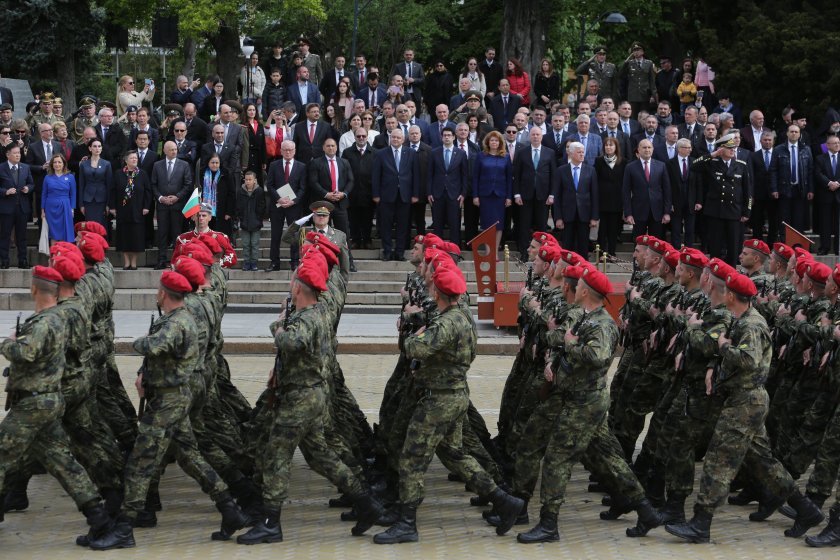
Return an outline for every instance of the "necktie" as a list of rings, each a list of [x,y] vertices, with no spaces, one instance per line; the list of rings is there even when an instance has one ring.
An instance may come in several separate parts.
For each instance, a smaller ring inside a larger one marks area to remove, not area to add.
[[[460,146],[461,151],[465,152],[466,154],[466,146],[464,142],[462,142],[461,141]]]
[[[143,161],[145,156],[145,150],[141,150],[139,154],[139,162],[141,165]]]
[[[444,150],[445,162],[445,166],[448,170],[450,164],[451,158],[451,150],[448,148]]]
[[[411,78],[411,68],[412,64],[411,63],[407,63],[406,66],[406,78]]]
[[[616,137],[616,133],[613,129],[613,131],[610,131],[610,137],[614,138]]]
[[[766,170],[769,170],[770,166],[771,158],[770,151],[765,149],[764,154],[764,162]]]
[[[326,235],[326,231],[322,229],[321,229],[319,230],[318,230],[320,234],[325,235]]]
[[[650,181],[650,172],[648,159],[643,161],[644,165],[644,171],[645,177],[648,182]]]
[[[714,151],[714,147],[713,143],[709,142],[708,145],[708,149],[709,153],[715,152]]]
[[[508,102],[508,98],[509,97],[505,96],[503,98],[503,107],[505,115],[507,114]]]
[[[669,159],[673,158],[674,154],[674,147],[672,146],[668,146],[668,157]]]
[[[18,165],[15,165],[13,167],[12,165],[12,170],[15,183],[15,186],[17,186],[19,179]]]
[[[512,162],[514,158],[515,148],[515,144],[513,143],[509,143],[508,148],[508,154],[510,158]]]
[[[45,144],[45,149],[46,161],[50,161],[50,160],[52,156],[52,148],[50,143],[46,143],[48,144]]]
[[[836,175],[837,170],[836,161],[836,154],[832,154],[831,159],[831,163],[832,173],[835,177]]]
[[[573,181],[576,192],[578,190],[579,178],[579,167],[575,166],[574,168],[573,166]]]
[[[688,175],[687,161],[686,158],[682,158],[682,176],[683,180],[686,180]]]
[[[102,130],[102,140],[104,143],[106,138],[108,127],[103,127]]]
[[[222,144],[216,144],[216,153],[219,154],[220,154],[223,146]]]
[[[581,136],[580,138],[581,142],[583,145],[584,149],[584,153],[586,152],[586,148],[588,137],[589,136]]]
[[[394,149],[394,156],[396,169],[399,171],[400,165],[400,153],[399,149]]]
[[[284,179],[286,183],[288,183],[290,175],[290,161],[286,159],[285,163],[284,174]]]
[[[363,67],[361,70],[360,68],[360,83],[365,83],[365,71]]]
[[[439,126],[439,135],[442,136],[442,133],[445,127],[445,123],[443,122],[441,122]]]
[[[790,145],[791,159],[791,184],[798,184],[797,163],[796,145]]]
[[[408,136],[408,125],[404,124],[403,123],[402,128],[404,133],[404,137],[407,138]]]
[[[180,151],[182,143],[180,140],[176,142],[177,150]]]
[[[337,172],[335,160],[331,158],[329,161],[330,172],[331,182],[331,192],[338,192],[337,181]]]
[[[623,129],[626,135],[629,135],[630,133],[629,128],[629,124],[628,122],[624,122],[623,125]]]
[[[419,145],[415,144],[414,144],[410,147],[416,152],[417,152],[419,148]]]
[[[538,148],[533,150],[532,158],[534,169],[536,170],[538,166],[539,160],[539,152]]]
[[[316,123],[311,123],[310,126],[309,137],[310,145],[314,140]]]
[[[172,173],[173,169],[173,162],[174,161],[170,160],[166,163],[168,163],[167,176],[167,178],[171,178]]]
[[[369,98],[369,102],[368,107],[374,107],[375,105],[375,91],[371,91],[370,94]]]
[[[559,147],[561,143],[561,133],[559,132],[555,132],[555,144]]]
[[[191,119],[185,121],[186,127],[189,128],[191,124]]]

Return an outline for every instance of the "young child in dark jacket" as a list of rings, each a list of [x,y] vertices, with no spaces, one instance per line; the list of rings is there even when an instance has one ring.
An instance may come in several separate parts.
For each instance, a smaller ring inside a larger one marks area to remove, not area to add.
[[[240,224],[240,242],[243,249],[243,264],[242,269],[246,271],[257,271],[258,267],[260,232],[263,225],[262,217],[265,213],[266,207],[265,193],[257,183],[256,174],[252,171],[247,171],[244,177],[244,184],[237,190],[236,199],[237,216]]]

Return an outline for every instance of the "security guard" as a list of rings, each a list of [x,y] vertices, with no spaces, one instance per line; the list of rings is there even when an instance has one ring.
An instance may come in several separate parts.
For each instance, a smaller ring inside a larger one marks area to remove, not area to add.
[[[597,80],[601,87],[601,91],[604,97],[610,97],[616,100],[618,71],[615,64],[606,62],[606,57],[607,51],[605,46],[599,46],[595,48],[593,56],[581,64],[576,70],[576,74],[580,76],[587,76],[591,79]]]
[[[95,113],[97,101],[95,97],[87,95],[81,98],[79,102],[79,110],[76,117],[72,119],[72,125],[70,128],[70,134],[75,143],[79,143],[83,141],[84,137],[84,130],[89,127],[93,128],[97,126],[99,121]]]
[[[715,143],[720,147],[711,154],[697,158],[691,167],[696,171],[695,180],[700,181],[695,190],[698,194],[694,212],[702,212],[705,217],[708,246],[710,257],[719,257],[732,266],[736,266],[742,235],[742,223],[748,220],[752,205],[752,200],[749,185],[749,168],[747,163],[741,160],[735,159],[736,144],[733,134],[728,134]]]

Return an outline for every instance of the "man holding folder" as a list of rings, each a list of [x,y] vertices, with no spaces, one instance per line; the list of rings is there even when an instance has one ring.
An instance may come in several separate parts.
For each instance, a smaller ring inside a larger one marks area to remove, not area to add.
[[[295,158],[296,148],[294,142],[286,140],[281,143],[281,157],[271,163],[267,172],[266,187],[269,197],[269,213],[271,228],[270,264],[266,271],[280,271],[280,246],[284,225],[290,225],[302,215],[301,207],[306,187],[306,165]],[[299,247],[297,242],[291,242],[290,247],[290,261],[292,270],[297,266],[299,259]]]

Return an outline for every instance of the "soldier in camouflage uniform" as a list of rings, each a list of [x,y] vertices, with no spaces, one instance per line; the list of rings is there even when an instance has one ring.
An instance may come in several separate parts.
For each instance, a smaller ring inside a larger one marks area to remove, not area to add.
[[[144,510],[149,483],[159,471],[166,451],[171,443],[177,444],[176,458],[182,469],[200,484],[203,491],[211,496],[222,515],[221,536],[228,536],[245,526],[248,520],[238,508],[221,478],[202,457],[192,431],[189,414],[192,399],[190,380],[196,369],[199,349],[195,322],[184,304],[184,296],[192,291],[189,281],[178,272],[166,271],[162,274],[156,302],[163,313],[153,324],[148,335],[135,339],[133,348],[145,358],[136,382],[141,399],[146,399],[147,403],[140,419],[138,438],[128,458],[125,474],[125,495],[123,510],[112,529],[102,537],[90,539],[89,546],[95,550],[135,547],[133,527],[139,512]]]
[[[61,422],[65,407],[61,384],[66,362],[65,355],[65,327],[63,313],[57,308],[58,286],[64,278],[54,269],[36,265],[32,272],[31,294],[35,305],[35,312],[22,324],[19,332],[0,342],[0,352],[11,364],[4,374],[8,379],[6,409],[8,413],[0,425],[0,494],[4,485],[5,475],[21,456],[30,457],[40,462],[60,483],[86,517],[94,534],[98,535],[107,528],[110,520],[98,494],[86,471],[73,457],[68,439]],[[0,522],[4,514],[0,509]]]
[[[797,524],[803,531],[820,523],[824,517],[817,507],[796,489],[796,485],[784,468],[772,455],[764,424],[767,413],[768,398],[763,386],[769,368],[771,348],[769,331],[763,318],[751,305],[751,299],[758,292],[749,277],[734,272],[727,277],[725,295],[727,307],[735,318],[728,336],[718,337],[719,367],[709,369],[705,377],[707,394],[718,393],[724,400],[713,438],[704,460],[700,491],[694,509],[692,521],[665,525],[668,532],[691,542],[709,542],[711,520],[716,507],[723,503],[729,492],[729,485],[743,462],[761,484],[780,501],[778,508],[786,500],[797,512]]]
[[[458,302],[467,289],[461,271],[442,254],[436,256],[432,293],[439,313],[428,325],[405,339],[406,356],[415,362],[412,368],[414,380],[413,389],[418,399],[408,426],[399,461],[400,519],[386,531],[375,536],[373,541],[378,544],[392,544],[417,541],[416,510],[423,497],[423,479],[432,457],[435,453],[447,468],[469,482],[479,495],[489,496],[502,521],[496,532],[503,534],[512,526],[523,505],[522,500],[514,498],[503,491],[472,457],[463,452],[462,431],[469,403],[469,391],[465,375],[474,359],[477,338],[475,325],[470,315],[460,310]]]

